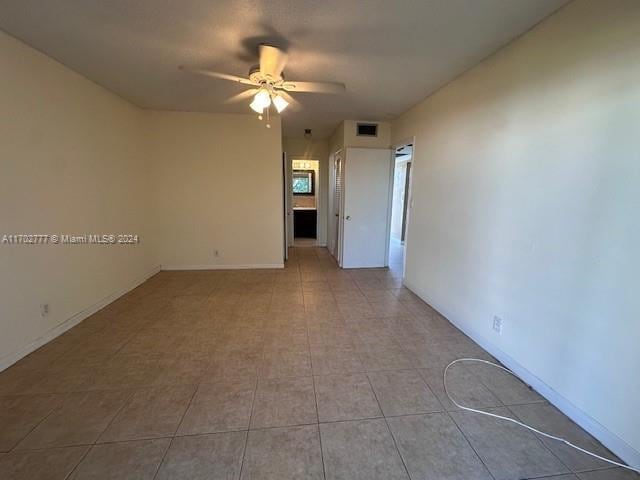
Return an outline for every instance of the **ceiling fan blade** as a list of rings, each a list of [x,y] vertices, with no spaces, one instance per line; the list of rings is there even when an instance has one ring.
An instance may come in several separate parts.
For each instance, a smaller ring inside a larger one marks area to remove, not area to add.
[[[291,92],[301,92],[324,93],[329,93],[333,94],[342,93],[346,91],[345,85],[341,83],[327,82],[308,82],[286,81],[280,86],[285,90]]]
[[[280,95],[289,103],[289,107],[294,111],[298,111],[302,109],[302,105],[292,96],[284,90],[279,90],[278,93]]]
[[[244,91],[229,98],[223,103],[228,104],[239,102],[249,98],[256,94],[259,90],[260,89],[250,89],[245,91]]]
[[[280,79],[283,70],[287,61],[287,54],[283,51],[275,47],[269,45],[261,44],[259,46],[260,68],[260,72],[265,76],[269,76],[275,80]]]
[[[179,69],[192,73],[211,77],[235,82],[247,85],[257,86],[257,84],[248,79],[241,77],[224,73],[201,69],[190,69],[183,66],[179,66]]]

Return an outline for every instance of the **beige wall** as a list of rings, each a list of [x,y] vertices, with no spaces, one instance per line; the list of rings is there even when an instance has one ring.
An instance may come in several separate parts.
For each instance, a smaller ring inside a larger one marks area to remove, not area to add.
[[[337,128],[329,139],[329,150],[331,154],[346,147],[373,148],[389,148],[391,144],[391,123],[387,122],[372,122],[357,120],[344,120]],[[357,122],[374,123],[378,124],[378,137],[357,136]]]
[[[208,114],[169,112],[149,112],[147,116],[150,144],[151,170],[154,186],[153,198],[159,248],[158,255],[164,268],[219,268],[223,266],[244,267],[277,267],[283,264],[282,144],[279,117],[274,117],[269,130],[252,115]]]
[[[287,154],[289,160],[301,159],[313,159],[319,161],[319,172],[317,172],[319,179],[319,191],[317,208],[318,222],[318,233],[317,240],[319,245],[326,245],[327,239],[327,209],[328,179],[329,145],[327,140],[311,140],[296,138],[283,138],[283,149]]]
[[[413,207],[409,224],[406,282],[417,293],[507,363],[626,460],[640,465],[640,412],[636,406],[640,393],[640,297],[637,293],[640,264],[640,154],[640,36],[640,3],[634,0],[596,1],[576,1],[393,122],[393,142],[416,135],[413,186]],[[491,331],[493,315],[503,317],[503,335]]]
[[[152,253],[153,242],[148,215],[150,205],[147,157],[142,139],[144,115],[141,111],[54,61],[0,32],[0,173],[0,234],[138,234],[143,242],[138,245],[16,245],[0,244],[0,370],[66,329],[97,305],[114,298],[153,272],[158,263]],[[50,313],[43,317],[40,313],[41,303],[49,303]]]
[[[391,124],[388,122],[369,122],[378,124],[378,133],[377,137],[357,136],[357,123],[361,122],[370,123],[365,121],[345,120],[344,123],[344,132],[343,143],[345,147],[374,148],[390,148],[391,132]]]
[[[213,115],[143,111],[7,35],[0,33],[0,236],[4,234],[139,234],[140,245],[0,245],[0,371],[122,294],[163,266],[181,268],[264,266],[281,266],[283,253],[281,131],[279,120],[269,130],[252,115]],[[50,314],[40,315],[40,304],[49,304]]]

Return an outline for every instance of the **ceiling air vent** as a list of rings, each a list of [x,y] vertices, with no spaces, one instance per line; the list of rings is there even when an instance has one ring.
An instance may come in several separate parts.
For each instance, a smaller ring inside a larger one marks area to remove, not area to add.
[[[378,124],[370,123],[357,123],[357,136],[377,137]]]

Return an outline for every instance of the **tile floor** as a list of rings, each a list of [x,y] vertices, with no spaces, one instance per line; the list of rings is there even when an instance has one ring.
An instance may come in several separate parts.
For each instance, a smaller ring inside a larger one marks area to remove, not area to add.
[[[441,374],[446,363],[460,356],[491,357],[403,286],[394,269],[340,271],[324,248],[294,248],[284,271],[163,272],[0,374],[0,479],[30,479],[347,479],[510,480],[541,478],[564,480],[631,480],[639,477],[588,458],[509,424],[456,410],[444,395]],[[457,366],[450,377],[452,391],[463,403],[516,417],[609,456],[602,446],[527,387],[512,378],[484,367]]]
[[[317,239],[313,238],[297,237],[295,238],[294,239],[294,247],[315,247],[317,244]]]

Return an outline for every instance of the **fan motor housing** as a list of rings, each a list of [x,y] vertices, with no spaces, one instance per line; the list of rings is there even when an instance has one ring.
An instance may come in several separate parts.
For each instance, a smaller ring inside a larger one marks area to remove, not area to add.
[[[273,83],[284,80],[284,76],[282,74],[278,77],[274,78],[270,75],[264,75],[260,70],[260,65],[254,65],[249,72],[249,79],[254,82],[259,84],[268,83]]]

